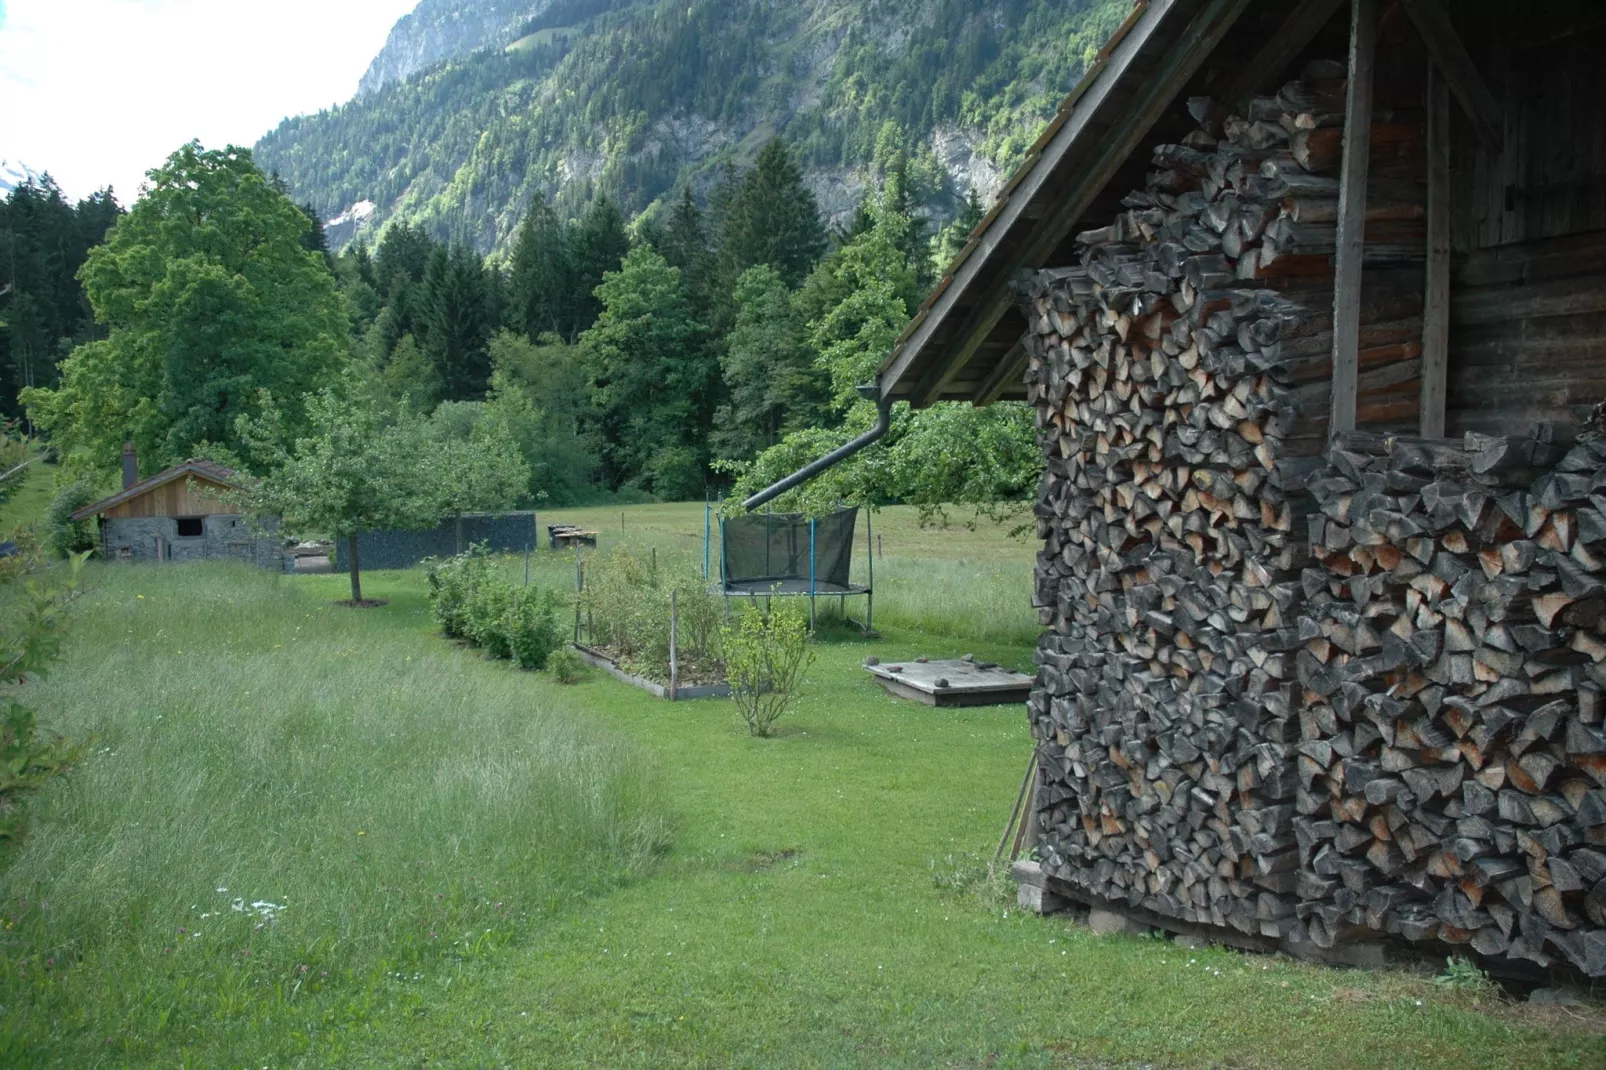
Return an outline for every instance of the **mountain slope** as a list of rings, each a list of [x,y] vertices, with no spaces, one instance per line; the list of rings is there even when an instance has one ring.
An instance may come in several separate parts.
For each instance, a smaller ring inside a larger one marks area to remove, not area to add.
[[[424,0],[413,16],[424,26],[481,27],[457,36],[458,48],[489,40],[491,47],[447,59],[400,81],[389,81],[334,111],[288,120],[258,143],[258,158],[330,219],[365,201],[375,204],[370,223],[403,218],[487,251],[505,246],[531,197],[545,195],[572,216],[601,191],[617,198],[629,213],[646,210],[683,180],[705,191],[727,161],[744,165],[767,138],[780,133],[792,144],[828,217],[847,219],[877,169],[905,155],[919,199],[933,215],[946,218],[971,188],[988,197],[1130,7],[1127,0],[711,0],[669,4],[630,0],[535,0],[527,14],[512,0]],[[399,27],[382,59],[398,71],[431,39],[444,49],[449,35]]]
[[[476,3],[465,3],[461,0],[421,0],[417,8],[397,22],[385,45],[360,82],[359,94],[371,93],[392,82],[403,81],[413,73],[441,61],[461,57],[486,48],[509,45],[522,23],[550,5],[550,0],[480,0]]]

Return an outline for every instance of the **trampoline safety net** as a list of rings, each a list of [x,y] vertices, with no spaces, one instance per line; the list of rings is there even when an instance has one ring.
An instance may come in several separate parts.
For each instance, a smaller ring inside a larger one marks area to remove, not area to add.
[[[724,582],[727,589],[763,590],[774,585],[807,592],[810,579],[810,521],[805,515],[792,513],[765,513],[729,518],[723,522]],[[817,519],[814,526],[814,580],[817,588],[850,588],[851,557],[858,509],[849,508]]]

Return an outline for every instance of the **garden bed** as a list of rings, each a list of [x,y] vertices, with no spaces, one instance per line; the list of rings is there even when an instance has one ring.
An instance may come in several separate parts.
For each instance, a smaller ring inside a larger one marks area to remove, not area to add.
[[[603,670],[618,680],[647,691],[657,697],[678,700],[731,697],[730,686],[725,683],[681,685],[675,688],[629,671],[604,650],[573,643],[574,648],[585,662]]]

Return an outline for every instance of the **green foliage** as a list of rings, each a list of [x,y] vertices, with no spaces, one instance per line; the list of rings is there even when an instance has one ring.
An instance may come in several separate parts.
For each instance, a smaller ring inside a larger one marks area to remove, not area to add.
[[[870,212],[871,226],[824,260],[795,299],[796,307],[810,318],[807,330],[822,373],[828,374],[839,427],[826,422],[790,432],[750,462],[724,465],[740,476],[727,500],[731,506],[871,428],[877,416],[874,405],[858,397],[856,387],[871,380],[913,312],[918,277],[905,252],[911,222],[898,205],[896,178]],[[894,500],[920,506],[928,519],[936,519],[946,504],[964,504],[996,519],[1002,502],[1017,501],[1032,492],[1042,467],[1030,410],[1019,404],[999,404],[979,409],[966,404],[941,403],[922,410],[895,412],[887,438],[776,500],[776,507],[823,514],[845,503],[870,505]]]
[[[468,551],[444,560],[427,562],[426,570],[431,616],[447,638],[468,639],[471,623],[470,604],[477,596],[479,588],[493,581],[491,563],[483,547],[471,547]]]
[[[1445,969],[1433,979],[1435,984],[1443,987],[1481,993],[1492,991],[1495,986],[1488,974],[1477,966],[1475,962],[1468,958],[1451,955],[1447,957]]]
[[[66,577],[46,571],[42,557],[24,533],[18,552],[0,560],[0,844],[11,845],[23,834],[25,800],[52,779],[68,771],[81,755],[81,747],[56,734],[41,732],[34,709],[22,701],[21,686],[29,680],[43,676],[59,655],[67,624],[67,607],[80,590],[82,569],[88,553],[73,554]]]
[[[564,338],[572,338],[578,330],[575,285],[568,231],[544,197],[537,197],[531,205],[520,227],[511,257],[510,298],[510,325],[532,340],[550,332]]]
[[[291,434],[302,425],[301,396],[332,381],[346,360],[349,320],[324,258],[302,247],[309,223],[303,213],[260,172],[246,150],[207,151],[191,142],[151,173],[148,192],[88,257],[80,275],[98,321],[110,329],[107,338],[81,344],[63,364],[60,387],[27,389],[22,398],[36,424],[48,430],[67,463],[95,471],[113,466],[125,440],[133,440],[146,475],[189,458],[203,442],[238,448],[237,419],[259,414],[264,398],[276,399]]]
[[[610,272],[596,292],[604,307],[596,323],[581,337],[581,350],[592,380],[595,429],[599,440],[604,484],[614,489],[632,482],[658,494],[658,483],[666,474],[674,477],[664,491],[685,494],[684,465],[670,466],[653,460],[668,448],[705,449],[718,379],[718,365],[705,346],[703,325],[693,320],[679,271],[648,245],[630,251],[618,272]]]
[[[484,410],[484,420],[511,438],[530,471],[527,499],[557,506],[573,504],[586,498],[598,465],[595,446],[584,425],[591,413],[590,382],[578,350],[547,334],[538,345],[506,330],[491,338],[490,353],[494,368]]]
[[[423,345],[435,368],[444,399],[462,401],[484,396],[490,373],[489,340],[498,325],[494,273],[487,272],[479,256],[465,246],[434,247],[422,280],[419,301],[424,328]]]
[[[448,638],[461,638],[482,649],[492,659],[513,659],[521,669],[533,671],[547,667],[548,660],[560,643],[557,615],[559,600],[552,592],[531,587],[517,587],[498,576],[484,547],[472,547],[466,553],[441,561],[431,562],[426,573],[430,596],[431,615]]]
[[[585,663],[576,651],[566,646],[562,646],[548,654],[547,670],[558,683],[570,685],[580,682],[584,678]]]
[[[827,422],[827,379],[818,365],[787,285],[776,269],[766,264],[749,269],[739,278],[734,295],[738,310],[721,362],[730,401],[719,410],[713,422],[713,445],[722,458],[742,461],[775,444],[783,433]]]
[[[796,703],[805,673],[814,661],[804,607],[783,601],[765,611],[752,604],[736,614],[735,621],[724,626],[722,640],[728,680],[734,700],[752,736],[769,737],[778,719]]]
[[[587,561],[581,611],[592,643],[606,649],[622,663],[661,681],[669,680],[669,649],[672,591],[679,620],[677,652],[683,681],[699,677],[712,681],[721,678],[723,601],[713,593],[699,571],[680,564],[658,563],[654,552],[645,554],[620,546],[603,555],[595,555]]]
[[[88,478],[79,478],[63,487],[51,501],[44,518],[45,545],[53,555],[66,558],[73,554],[91,552],[97,547],[92,520],[72,520],[72,513],[98,500],[102,496],[97,490],[96,483]]]
[[[781,138],[773,138],[764,146],[720,217],[720,265],[726,277],[733,280],[748,268],[770,266],[790,288],[799,286],[826,250],[826,236],[814,196],[804,185],[802,172]]]
[[[20,413],[18,391],[30,387],[54,387],[58,381],[57,365],[73,345],[95,337],[97,329],[78,274],[90,250],[101,243],[122,212],[109,188],[73,205],[47,176],[38,182],[25,182],[0,201],[0,420]]]

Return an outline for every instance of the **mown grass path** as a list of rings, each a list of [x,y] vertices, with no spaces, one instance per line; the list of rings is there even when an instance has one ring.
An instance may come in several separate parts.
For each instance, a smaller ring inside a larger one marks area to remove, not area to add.
[[[582,881],[470,952],[472,932],[450,933],[462,953],[420,955],[407,969],[337,979],[309,1006],[243,985],[208,1018],[171,1023],[155,1014],[111,1045],[61,1022],[11,1023],[65,1065],[440,1066],[1265,1066],[1602,1066],[1606,1052],[1598,1020],[1438,987],[1425,975],[1333,970],[1216,950],[1190,952],[1158,940],[1096,937],[1068,922],[1017,914],[1007,892],[980,879],[1023,772],[1031,739],[1018,707],[938,711],[887,697],[858,667],[868,652],[887,658],[968,653],[1027,667],[1026,606],[982,629],[999,637],[979,643],[911,629],[901,622],[922,618],[963,633],[971,589],[1026,565],[1031,549],[979,534],[919,535],[909,528],[905,565],[911,593],[885,599],[884,638],[872,643],[837,630],[823,643],[803,701],[775,739],[750,739],[727,701],[666,703],[596,674],[572,688],[486,661],[431,636],[419,573],[373,573],[364,587],[391,604],[361,613],[321,608],[343,593],[341,576],[280,580],[321,666],[313,689],[337,709],[383,721],[398,695],[349,693],[325,662],[365,634],[393,657],[430,657],[413,688],[448,680],[431,701],[468,689],[495,717],[442,710],[444,737],[418,736],[418,744],[491,764],[495,749],[459,746],[462,733],[516,732],[519,715],[547,719],[632,761],[645,752],[655,784],[635,797],[657,802],[671,823],[670,848],[647,868],[566,864]],[[375,778],[359,831],[297,841],[328,869],[375,839],[412,838],[429,864],[415,879],[439,884],[480,870],[485,846],[455,836],[459,816],[429,822],[403,803],[417,788],[405,778]],[[627,540],[700,553],[701,508],[653,507],[626,516]],[[189,977],[151,950],[128,952],[112,985],[146,987],[136,1006],[161,1006],[179,985],[216,983],[215,973]],[[106,663],[80,644],[52,686],[67,689]],[[572,560],[547,553],[532,560],[537,582],[572,585]],[[279,695],[234,706],[241,723],[272,711]],[[918,561],[927,552],[948,559],[922,586]],[[513,842],[498,864],[542,865]],[[261,811],[260,801],[240,792],[233,820]],[[67,784],[54,805],[83,799],[88,783]],[[150,656],[176,661],[157,640],[133,637]],[[222,659],[203,663],[196,681],[229,668]],[[86,621],[85,636],[113,634],[110,623]],[[313,686],[286,680],[286,694]]]

